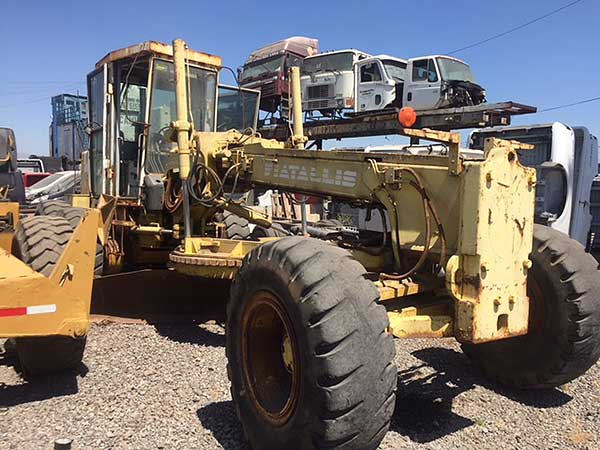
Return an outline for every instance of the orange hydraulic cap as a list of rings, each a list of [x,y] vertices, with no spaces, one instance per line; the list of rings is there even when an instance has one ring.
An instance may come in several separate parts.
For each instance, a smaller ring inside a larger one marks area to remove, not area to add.
[[[415,124],[417,119],[417,115],[415,111],[412,107],[403,107],[398,113],[398,119],[401,125],[406,128],[410,128]]]

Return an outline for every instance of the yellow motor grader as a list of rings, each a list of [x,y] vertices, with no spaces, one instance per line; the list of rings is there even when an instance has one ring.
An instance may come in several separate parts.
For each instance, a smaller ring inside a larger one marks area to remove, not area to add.
[[[218,85],[221,58],[190,50],[181,39],[170,45],[148,42],[107,54],[88,78],[90,118],[89,184],[70,206],[49,202],[36,215],[17,222],[18,213],[12,211],[13,250],[0,253],[0,336],[14,337],[25,367],[38,370],[67,367],[80,360],[88,324],[89,296],[94,270],[110,273],[134,267],[168,266],[187,275],[233,280],[227,307],[226,346],[232,397],[247,439],[255,449],[376,449],[387,431],[394,408],[397,378],[393,337],[453,337],[488,377],[518,388],[549,388],[568,382],[585,372],[600,356],[600,279],[595,260],[566,235],[534,223],[536,172],[519,164],[518,154],[529,150],[528,145],[488,138],[482,157],[468,158],[460,152],[458,134],[398,127],[399,134],[443,144],[448,151],[434,155],[304,149],[298,68],[291,69],[293,127],[286,142],[264,139],[254,130],[257,93]],[[344,202],[380,214],[383,231],[359,230],[350,236],[336,229],[318,233],[306,222],[295,228],[279,223],[236,193],[265,189]],[[264,232],[240,237],[241,224],[250,222]]]

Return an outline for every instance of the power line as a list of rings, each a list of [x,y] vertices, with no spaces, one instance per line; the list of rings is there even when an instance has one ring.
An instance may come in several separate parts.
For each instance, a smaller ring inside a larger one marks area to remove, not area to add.
[[[23,101],[14,102],[6,104],[0,104],[0,109],[5,108],[23,105],[41,102],[49,100],[56,95],[61,95],[59,94],[51,94],[53,95],[48,95],[26,99]],[[82,83],[77,83],[71,86],[67,85],[63,86],[61,89],[57,89],[58,92],[63,91],[74,89],[78,85]]]
[[[0,92],[0,97],[12,97],[27,94],[40,94],[46,92],[50,90],[55,91],[59,88],[63,90],[68,90],[86,84],[82,81],[80,82],[74,82],[69,84],[65,84],[59,87],[53,86],[46,86],[44,87],[40,86],[36,88],[29,88],[25,90],[17,91],[12,91]]]
[[[600,96],[596,97],[595,97],[575,102],[558,106],[547,108],[537,111],[539,113],[556,110],[574,106],[578,105],[592,102],[600,100]]]
[[[466,46],[460,48],[452,51],[448,53],[450,55],[472,48],[504,36],[519,30],[544,19],[555,14],[576,4],[583,0],[576,0],[561,7],[543,15],[513,28],[482,40]]]

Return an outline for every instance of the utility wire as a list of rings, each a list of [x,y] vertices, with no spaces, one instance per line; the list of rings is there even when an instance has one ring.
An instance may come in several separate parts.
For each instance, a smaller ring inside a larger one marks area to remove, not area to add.
[[[26,94],[37,94],[39,95],[50,90],[56,91],[57,87],[52,86],[48,86],[44,87],[39,86],[36,88],[29,88],[25,90],[15,91],[10,91],[0,92],[0,97],[11,97],[18,96]],[[61,89],[68,90],[78,86],[82,86],[86,83],[82,81],[83,82],[76,82],[68,84],[62,85]]]
[[[596,97],[595,97],[575,102],[567,104],[557,106],[543,109],[536,111],[539,113],[561,109],[591,102],[600,100],[600,96]]]
[[[22,105],[29,104],[46,101],[50,100],[53,97],[61,94],[54,94],[37,97],[30,98],[23,101],[19,101],[13,102],[6,104],[0,104],[0,109],[5,108]],[[73,89],[83,83],[78,83],[71,85],[66,85],[59,89],[56,89],[57,92],[64,91],[62,92]]]
[[[561,7],[543,15],[513,28],[490,37],[466,46],[457,49],[447,53],[447,54],[451,55],[483,44],[507,35],[514,32],[533,24],[542,20],[574,5],[582,1],[583,0],[575,0]]]

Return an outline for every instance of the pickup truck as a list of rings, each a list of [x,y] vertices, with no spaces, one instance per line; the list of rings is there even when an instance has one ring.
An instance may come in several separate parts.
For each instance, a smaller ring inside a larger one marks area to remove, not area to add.
[[[478,105],[486,101],[485,91],[476,81],[468,64],[456,58],[440,55],[427,56],[405,60],[387,55],[374,56],[358,50],[351,49],[324,53],[304,58],[302,66],[302,84],[303,108],[310,113],[316,111],[327,116],[344,110],[356,113],[364,113],[408,106],[417,111]]]

